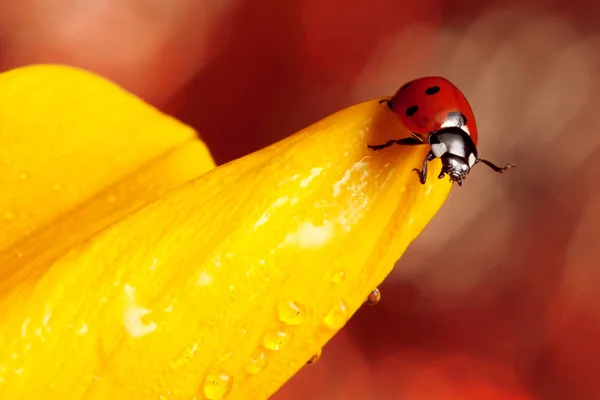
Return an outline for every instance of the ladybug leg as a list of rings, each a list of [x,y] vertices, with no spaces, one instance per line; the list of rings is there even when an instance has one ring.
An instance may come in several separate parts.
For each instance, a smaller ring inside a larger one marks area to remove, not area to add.
[[[487,160],[483,159],[476,159],[475,164],[481,162],[483,163],[493,170],[498,173],[502,173],[508,170],[509,169],[513,168],[516,166],[513,164],[507,164],[503,167],[499,167]]]
[[[387,142],[383,144],[379,145],[368,145],[367,144],[368,148],[375,150],[375,151],[383,149],[388,147],[394,144],[401,145],[422,145],[426,143],[415,137],[407,137],[409,138],[405,138],[397,140],[390,140]]]
[[[380,99],[379,104],[385,104],[387,107],[388,108],[393,112],[393,111],[390,100],[386,99],[382,100],[381,101]]]
[[[425,158],[423,162],[422,169],[423,170],[420,170],[416,168],[413,169],[417,174],[419,176],[419,180],[421,184],[425,184],[427,175],[427,163],[435,158],[435,156],[432,151],[429,151]]]

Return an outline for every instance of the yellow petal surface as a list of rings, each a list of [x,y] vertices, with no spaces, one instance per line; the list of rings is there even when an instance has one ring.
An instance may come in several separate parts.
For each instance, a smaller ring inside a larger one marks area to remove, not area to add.
[[[408,135],[389,110],[375,100],[345,109],[267,148],[202,174],[141,208],[131,209],[108,227],[91,235],[84,241],[72,239],[67,247],[53,241],[48,232],[95,201],[91,196],[74,196],[69,204],[80,204],[70,211],[65,200],[54,200],[67,213],[58,221],[51,220],[59,206],[29,199],[31,208],[56,207],[47,214],[48,225],[7,249],[0,263],[4,268],[0,290],[0,398],[107,399],[267,399],[344,325],[372,289],[382,282],[396,261],[443,204],[451,188],[448,181],[435,179],[440,167],[438,160],[431,163],[427,185],[421,185],[412,169],[421,165],[427,147],[393,147],[376,153],[368,150],[366,143],[379,143]],[[54,160],[66,170],[79,170],[81,160],[88,169],[102,170],[101,165],[87,165],[87,159],[97,157],[95,146],[84,146],[87,157]],[[63,128],[51,126],[56,119],[47,120],[48,126],[72,138],[68,117],[81,122],[85,115],[66,116],[56,109]],[[48,105],[22,102],[11,113],[35,114]],[[155,136],[174,138],[181,126],[169,120]],[[89,213],[81,213],[77,225],[65,223],[69,230],[86,229]],[[83,102],[90,113],[85,129],[92,129],[98,118],[90,109],[98,106]],[[97,175],[116,174],[128,168],[112,163],[110,172],[93,172]],[[133,141],[115,137],[114,152]],[[114,102],[127,95],[116,91],[105,99]],[[131,121],[149,111],[140,106]],[[97,78],[80,76],[82,86]],[[145,134],[136,126],[137,138],[141,143]],[[153,173],[149,172],[139,179],[153,180]],[[123,202],[134,193],[123,192]],[[70,147],[69,139],[62,138],[63,145]],[[5,110],[5,117],[18,118]],[[40,132],[20,132],[40,136]],[[25,189],[19,195],[29,197]]]
[[[150,107],[137,98],[105,80],[83,71],[61,66],[34,66],[14,70],[0,75],[0,252],[63,215],[83,205],[89,210],[79,210],[80,215],[91,213],[86,220],[88,230],[108,224],[119,217],[186,181],[212,168],[214,164],[206,148],[192,129]],[[74,226],[64,226],[67,235]]]

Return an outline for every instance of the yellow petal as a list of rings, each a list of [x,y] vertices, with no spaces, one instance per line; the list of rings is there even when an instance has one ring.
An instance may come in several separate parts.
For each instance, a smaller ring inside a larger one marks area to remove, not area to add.
[[[41,263],[34,258],[10,258],[11,271],[0,284],[0,340],[0,398],[115,399],[264,399],[271,395],[335,334],[390,271],[394,263],[442,205],[451,187],[448,181],[436,180],[439,161],[431,163],[427,185],[420,185],[412,168],[419,166],[428,149],[395,147],[374,153],[365,145],[407,135],[393,115],[375,100],[345,109],[270,147],[213,170],[181,186],[151,204],[130,214],[47,264],[39,275]],[[51,244],[40,240],[36,249]]]
[[[0,252],[74,209],[77,216],[75,225],[63,222],[61,234],[70,236],[75,227],[80,228],[81,221],[87,221],[84,230],[76,233],[79,238],[104,226],[180,184],[212,168],[214,164],[206,148],[192,129],[150,107],[137,98],[105,80],[86,72],[62,66],[32,66],[0,74],[0,209]],[[67,247],[69,239],[59,238]],[[56,229],[52,229],[50,236],[57,235]]]

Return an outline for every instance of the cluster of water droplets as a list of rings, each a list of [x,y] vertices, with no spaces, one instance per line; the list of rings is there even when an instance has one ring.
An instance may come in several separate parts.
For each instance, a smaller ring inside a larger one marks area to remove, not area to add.
[[[245,364],[244,369],[246,373],[254,375],[264,370],[269,361],[270,354],[281,350],[290,344],[294,338],[293,327],[301,326],[305,319],[306,313],[304,306],[294,301],[286,300],[278,304],[277,313],[279,321],[285,325],[276,329],[268,331],[263,337],[259,346],[252,351]],[[233,376],[220,372],[214,372],[207,375],[204,384],[204,394],[208,400],[224,400],[232,390],[234,382]],[[324,324],[331,330],[338,330],[346,323],[348,316],[348,309],[343,300],[338,299],[327,312],[323,320]],[[374,289],[366,298],[365,303],[372,305],[379,301],[380,294],[378,289]],[[331,282],[337,284],[345,281],[345,272],[341,270],[332,275]],[[321,349],[306,362],[307,365],[316,363],[321,356]]]
[[[265,333],[259,346],[252,351],[244,366],[244,370],[249,374],[256,374],[262,371],[268,364],[270,353],[279,351],[286,347],[293,339],[294,335],[291,330],[283,327],[271,330]],[[225,399],[232,390],[234,380],[232,376],[222,373],[216,372],[208,375],[204,383],[204,394],[208,400],[220,400]],[[293,301],[285,301],[278,304],[277,311],[278,317],[281,322],[287,326],[298,326],[302,324],[306,313],[304,307]]]

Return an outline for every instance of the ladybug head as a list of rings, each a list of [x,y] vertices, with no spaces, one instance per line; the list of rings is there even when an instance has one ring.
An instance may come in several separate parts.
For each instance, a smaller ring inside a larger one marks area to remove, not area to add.
[[[462,157],[448,152],[441,156],[442,166],[442,170],[439,176],[440,180],[446,173],[449,177],[451,182],[455,182],[462,186],[462,180],[467,176],[470,171],[470,167],[468,161]]]
[[[469,135],[463,130],[458,127],[449,127],[438,131],[430,136],[429,141],[433,155],[441,159],[442,163],[442,169],[439,175],[440,179],[447,175],[449,176],[451,182],[455,182],[461,185],[464,178],[469,174],[471,167],[475,164],[477,157],[477,150]]]

